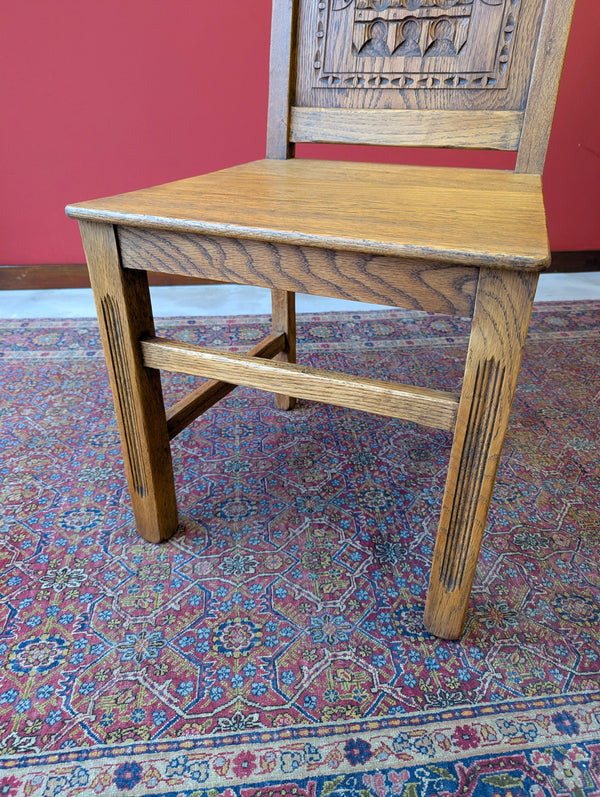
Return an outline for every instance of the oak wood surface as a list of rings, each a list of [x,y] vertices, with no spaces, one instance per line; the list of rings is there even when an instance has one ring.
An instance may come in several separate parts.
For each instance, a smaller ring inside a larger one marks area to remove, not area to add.
[[[574,0],[553,0],[545,5],[540,37],[541,45],[537,48],[530,85],[528,99],[516,165],[516,172],[541,174],[544,166],[548,143],[557,97],[560,79],[574,7]]]
[[[172,439],[190,424],[194,420],[235,389],[239,385],[216,380],[209,380],[167,409],[166,414],[169,438]],[[269,335],[250,350],[247,356],[254,357],[269,358],[277,356],[286,346],[286,337],[284,333]]]
[[[295,60],[292,56],[294,43],[297,0],[273,0],[269,84],[269,95],[267,129],[267,158],[276,158],[283,159],[294,156],[294,145],[289,139],[290,105],[291,92],[295,73]]]
[[[546,0],[538,0],[461,4],[453,2],[419,4],[379,4],[370,11],[362,11],[350,2],[331,3],[326,1],[300,0],[294,105],[306,107],[437,110],[496,110],[523,111],[527,100],[532,64],[537,44],[541,17]],[[391,17],[406,16],[416,19],[426,37],[417,57],[398,57],[393,51],[396,38],[388,35],[389,56],[364,57],[355,34],[368,33],[368,27],[360,19],[367,16],[384,20],[389,30],[397,24]],[[433,32],[424,30],[425,26],[433,27],[436,21],[419,19],[429,11],[438,16],[471,11],[466,40],[457,52],[432,58],[423,51]],[[506,21],[489,26],[486,20],[504,12]],[[503,67],[493,56],[502,50],[504,37],[506,46]],[[496,61],[498,68],[487,69],[491,59]],[[484,76],[494,74],[490,82]]]
[[[462,633],[497,470],[517,380],[538,277],[537,274],[481,270],[455,431],[435,548],[425,612],[425,621],[431,633],[446,638],[457,638]]]
[[[83,288],[90,288],[87,264],[72,264],[0,265],[0,290],[23,290]],[[567,273],[600,271],[600,250],[557,251],[551,252],[551,263],[546,273]],[[218,282],[163,272],[148,272],[149,285],[173,286],[182,285],[214,284]]]
[[[411,146],[516,150],[520,139],[523,113],[519,111],[438,111],[409,110],[317,108],[291,107],[290,139],[294,142],[348,143],[385,145],[392,146]]]
[[[301,124],[292,122],[292,140],[342,142],[394,144],[431,147],[431,125],[415,126],[408,134],[398,130],[392,114],[386,123],[382,111],[415,111],[435,119],[437,113],[462,112],[466,116],[490,112],[513,114],[513,124],[507,129],[495,130],[493,122],[486,132],[466,121],[460,146],[522,150],[516,171],[541,174],[575,0],[497,0],[493,2],[421,4],[363,4],[318,2],[300,0],[297,47],[292,62],[296,77],[292,105],[303,114]],[[312,112],[321,113],[324,109],[354,111],[374,116],[370,133],[366,123],[352,124],[352,115],[323,117],[318,124]],[[430,58],[437,23],[454,27],[446,42],[449,49]],[[405,22],[420,30],[412,57],[401,54]],[[387,29],[387,35],[378,41],[384,50],[366,57],[361,44],[374,39],[373,24]],[[462,135],[449,128],[447,139],[440,146],[456,146]]]
[[[173,340],[154,337],[140,341],[144,364],[148,367],[231,381],[241,385],[295,396],[411,421],[443,429],[454,429],[458,399],[453,393],[385,382],[308,367],[265,360],[249,356],[196,347]]]
[[[452,265],[434,266],[427,261],[411,260],[312,247],[225,238],[214,236],[143,230],[137,228],[119,227],[119,241],[124,266],[133,269],[154,269],[166,272],[224,278],[236,283],[256,285],[289,292],[294,291],[338,298],[392,305],[400,307],[467,316],[472,313],[478,269]]]
[[[291,363],[296,363],[296,328],[295,305],[295,292],[273,288],[271,292],[272,298],[272,334],[282,333],[286,343],[275,357],[278,362]],[[293,410],[296,404],[296,397],[275,392],[275,406],[281,410]]]
[[[435,262],[540,270],[550,262],[540,177],[495,170],[461,169],[289,159],[258,161],[202,176],[113,197],[68,206],[69,217],[156,229],[203,233],[254,240],[324,247],[342,250],[429,259]],[[235,198],[235,213],[230,202]]]
[[[98,315],[99,324],[119,427],[124,463],[138,532],[147,540],[157,542],[167,539],[176,531],[178,521],[169,439],[159,373],[144,366],[138,342],[141,337],[155,334],[146,273],[121,270],[115,229],[108,225],[99,225],[81,221],[80,227],[90,273]]]

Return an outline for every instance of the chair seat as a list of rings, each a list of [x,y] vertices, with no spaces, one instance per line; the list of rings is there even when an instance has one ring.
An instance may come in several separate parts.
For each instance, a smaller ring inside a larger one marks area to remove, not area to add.
[[[465,169],[290,159],[257,161],[216,172],[147,189],[68,206],[67,213],[70,217],[130,226],[293,244],[474,266],[489,266],[539,271],[550,262],[540,176],[495,170]]]

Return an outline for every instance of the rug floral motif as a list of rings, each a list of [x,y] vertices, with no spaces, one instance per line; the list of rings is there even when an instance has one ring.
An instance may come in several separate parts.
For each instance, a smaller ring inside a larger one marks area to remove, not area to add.
[[[279,412],[268,395],[240,387],[175,439],[173,449],[181,527],[170,542],[156,547],[139,539],[133,522],[97,326],[93,321],[0,321],[3,344],[0,353],[0,504],[0,795],[168,794],[201,797],[367,797],[600,795],[600,601],[599,596],[600,488],[598,456],[600,379],[598,337],[600,302],[540,304],[534,315],[463,638],[456,643],[436,639],[422,627],[424,600],[451,439],[446,432],[305,401],[292,413]],[[299,360],[308,364],[447,390],[458,390],[469,327],[460,319],[395,311],[300,316]],[[267,334],[268,318],[161,319],[160,333],[190,342],[242,351]],[[198,382],[182,375],[163,375],[168,403]]]

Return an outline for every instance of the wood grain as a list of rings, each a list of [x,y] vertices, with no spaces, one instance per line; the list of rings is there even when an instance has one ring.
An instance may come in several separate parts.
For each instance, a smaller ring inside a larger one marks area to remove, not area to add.
[[[144,272],[124,271],[120,264],[114,227],[81,222],[80,226],[98,312],[99,323],[121,437],[123,456],[137,528],[140,534],[149,541],[157,542],[167,539],[175,532],[178,522],[169,440],[159,373],[143,365],[138,341],[141,337],[155,334],[147,278]]]
[[[72,217],[154,229],[205,233],[210,235],[393,256],[426,259],[430,262],[540,270],[550,262],[541,185],[539,176],[492,170],[426,167],[291,159],[258,161],[218,172],[124,195],[70,206],[66,211]]]
[[[575,0],[554,0],[546,3],[539,38],[539,45],[536,50],[523,128],[516,165],[516,172],[523,173],[541,174],[543,170],[565,53]]]
[[[482,270],[480,277],[462,389],[442,508],[426,605],[425,621],[430,632],[445,638],[458,638],[462,633],[497,470],[519,371],[537,280],[534,274]]]
[[[298,39],[294,105],[306,107],[355,108],[366,109],[405,109],[439,111],[460,110],[480,110],[524,111],[544,0],[500,0],[495,4],[473,3],[467,39],[458,53],[432,59],[423,53],[416,57],[361,57],[357,52],[360,18],[370,13],[358,10],[354,4],[337,3],[344,11],[329,13],[332,3],[301,0]],[[379,18],[426,15],[433,4],[418,4],[413,9],[393,7],[386,9],[384,3],[381,11],[371,10],[370,16]],[[456,3],[447,3],[445,9],[433,8],[433,14],[461,12]],[[512,14],[514,25],[504,25],[496,19],[496,12]],[[431,31],[423,31],[422,51],[431,39]],[[397,39],[390,30],[389,47],[391,52]],[[498,56],[508,57],[503,69],[498,61]],[[505,38],[505,29],[511,30],[508,42]],[[333,18],[350,17],[341,23]],[[396,26],[396,22],[388,20],[388,27]],[[487,69],[494,61],[498,68]],[[509,50],[501,54],[505,42]]]
[[[269,86],[269,97],[267,127],[267,158],[285,159],[294,155],[294,147],[289,138],[290,106],[291,92],[295,74],[295,60],[292,55],[294,41],[297,0],[273,0],[271,27],[271,40]]]
[[[500,0],[492,5],[472,4],[465,39],[458,52],[449,57],[429,59],[424,50],[432,35],[425,29],[428,10],[415,5],[415,10],[381,7],[381,11],[358,11],[349,3],[337,7],[344,11],[331,12],[331,4],[301,0],[291,130],[291,140],[431,146],[436,139],[441,146],[521,149],[516,171],[542,174],[559,80],[575,0],[537,0],[533,2]],[[447,129],[446,141],[434,131],[439,130],[437,118],[453,112],[476,119],[477,115],[501,113],[514,120],[496,139],[493,133],[500,117],[484,131],[474,122],[465,121],[463,130]],[[388,28],[386,55],[364,58],[357,52],[368,28],[364,17],[378,17]],[[411,17],[421,28],[419,56],[400,58],[393,48],[402,40],[401,17]],[[423,128],[399,132],[392,112],[386,119],[385,112],[413,111],[433,121],[423,121]],[[496,52],[496,68],[479,72],[484,63],[490,66]],[[447,14],[467,12],[452,3]],[[499,27],[494,17],[504,9],[505,17]],[[325,108],[337,112],[330,115],[323,114]],[[343,14],[351,18],[340,24]],[[428,133],[433,127],[433,135],[428,142]],[[461,26],[455,19],[455,32]]]
[[[275,335],[281,332],[284,336],[285,344],[275,358],[278,362],[296,363],[296,329],[295,306],[295,292],[281,290],[272,288],[272,333]],[[275,393],[275,404],[278,409],[288,411],[294,409],[296,402],[296,397]]]
[[[523,115],[521,111],[440,111],[436,112],[417,110],[356,109],[291,107],[290,140],[295,142],[346,143],[397,146],[406,146],[516,150],[519,144]]]
[[[238,385],[216,380],[209,380],[190,393],[168,409],[166,413],[169,438],[172,439],[190,424],[194,420],[235,389]],[[276,356],[286,348],[286,337],[284,333],[269,335],[248,352],[248,356],[268,359]]]
[[[171,273],[209,276],[217,274],[233,283],[254,285],[291,292],[298,292],[466,316],[472,313],[477,275],[477,269],[448,265],[436,266],[424,261],[414,261],[307,247],[301,247],[207,236],[139,230],[134,228],[120,228],[119,239],[124,266],[131,269],[153,269]]]
[[[290,395],[416,422],[437,428],[454,429],[458,400],[455,395],[447,392],[402,385],[326,371],[314,368],[265,360],[249,356],[196,347],[168,339],[152,338],[141,340],[144,364],[148,367],[231,381],[237,384],[275,392],[283,392]]]
[[[0,290],[76,288],[90,287],[87,264],[66,264],[0,265]],[[600,250],[556,251],[551,252],[551,263],[547,273],[565,273],[595,271],[600,270]],[[148,272],[148,279],[150,286],[157,285],[165,286],[182,285],[220,284],[216,281],[209,281],[160,272]]]

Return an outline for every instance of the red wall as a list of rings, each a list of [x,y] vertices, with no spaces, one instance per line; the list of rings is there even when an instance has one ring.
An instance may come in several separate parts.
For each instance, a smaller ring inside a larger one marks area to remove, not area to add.
[[[10,264],[83,262],[76,223],[65,219],[63,209],[67,203],[185,177],[264,156],[270,14],[270,0],[211,2],[207,0],[64,0],[21,0],[3,5],[0,38],[0,263]],[[552,249],[600,249],[598,194],[600,186],[600,110],[598,100],[600,21],[597,0],[578,0],[546,168],[545,183]],[[418,157],[427,162],[464,162],[464,153],[398,152],[303,146],[300,155],[413,160]],[[477,165],[506,165],[507,154],[477,153]]]

